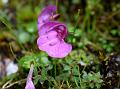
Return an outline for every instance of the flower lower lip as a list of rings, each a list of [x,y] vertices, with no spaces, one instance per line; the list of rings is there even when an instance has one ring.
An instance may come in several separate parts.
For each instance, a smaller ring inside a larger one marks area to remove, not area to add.
[[[51,44],[51,42],[54,42],[58,40],[57,38],[52,40],[48,42],[47,42],[41,46],[44,46],[50,44],[51,45],[55,45],[57,43]]]

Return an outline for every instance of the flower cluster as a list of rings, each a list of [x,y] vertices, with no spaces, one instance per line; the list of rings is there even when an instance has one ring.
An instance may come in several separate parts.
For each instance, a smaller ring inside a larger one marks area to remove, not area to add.
[[[62,58],[68,55],[69,53],[72,49],[72,48],[71,44],[66,43],[64,40],[67,35],[68,31],[67,32],[67,27],[63,23],[56,21],[58,19],[59,15],[60,14],[56,14],[56,6],[50,6],[46,7],[45,9],[43,9],[38,18],[38,32],[39,36],[37,40],[37,44],[40,50],[47,52],[48,55],[55,58]]]

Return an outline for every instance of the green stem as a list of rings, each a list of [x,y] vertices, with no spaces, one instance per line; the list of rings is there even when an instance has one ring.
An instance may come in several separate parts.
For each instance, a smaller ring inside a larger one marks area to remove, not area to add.
[[[58,0],[56,0],[56,4],[55,2],[57,9],[56,13],[58,13]]]
[[[78,19],[76,23],[74,28],[73,33],[75,33],[75,29],[77,28],[80,18],[80,9],[78,9],[77,17]]]

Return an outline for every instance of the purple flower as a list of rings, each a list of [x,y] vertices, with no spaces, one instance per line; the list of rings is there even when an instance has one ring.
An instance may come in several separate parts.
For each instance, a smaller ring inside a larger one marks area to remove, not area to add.
[[[38,46],[40,50],[45,51],[47,52],[49,56],[56,58],[62,58],[68,55],[72,49],[72,48],[71,44],[66,43],[64,40],[67,35],[68,31],[67,33],[67,26],[66,28],[65,24],[52,20],[51,21],[51,16],[54,16],[54,12],[56,11],[56,7],[54,6],[48,6],[48,7],[44,9],[38,18],[38,31],[39,37],[37,41]]]
[[[35,87],[32,81],[32,77],[33,69],[33,64],[31,64],[30,70],[28,75],[26,84],[25,89],[35,89]]]
[[[60,14],[56,14],[56,10],[57,10],[56,6],[49,6],[45,8],[44,8],[40,14],[38,18],[38,29],[45,23],[51,20],[57,19],[59,15]]]

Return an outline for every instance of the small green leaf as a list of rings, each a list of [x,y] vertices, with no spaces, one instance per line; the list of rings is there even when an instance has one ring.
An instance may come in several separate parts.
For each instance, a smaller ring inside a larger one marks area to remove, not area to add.
[[[28,43],[26,42],[30,41],[30,35],[29,34],[25,32],[21,32],[18,36],[18,38],[21,44],[22,43]]]
[[[41,53],[35,53],[37,54],[32,53],[29,55],[27,55],[21,58],[19,62],[19,66],[21,66],[25,68],[30,68],[31,61],[32,62],[36,65],[34,66],[38,66],[37,62],[38,63],[41,63],[39,61],[41,57]]]

